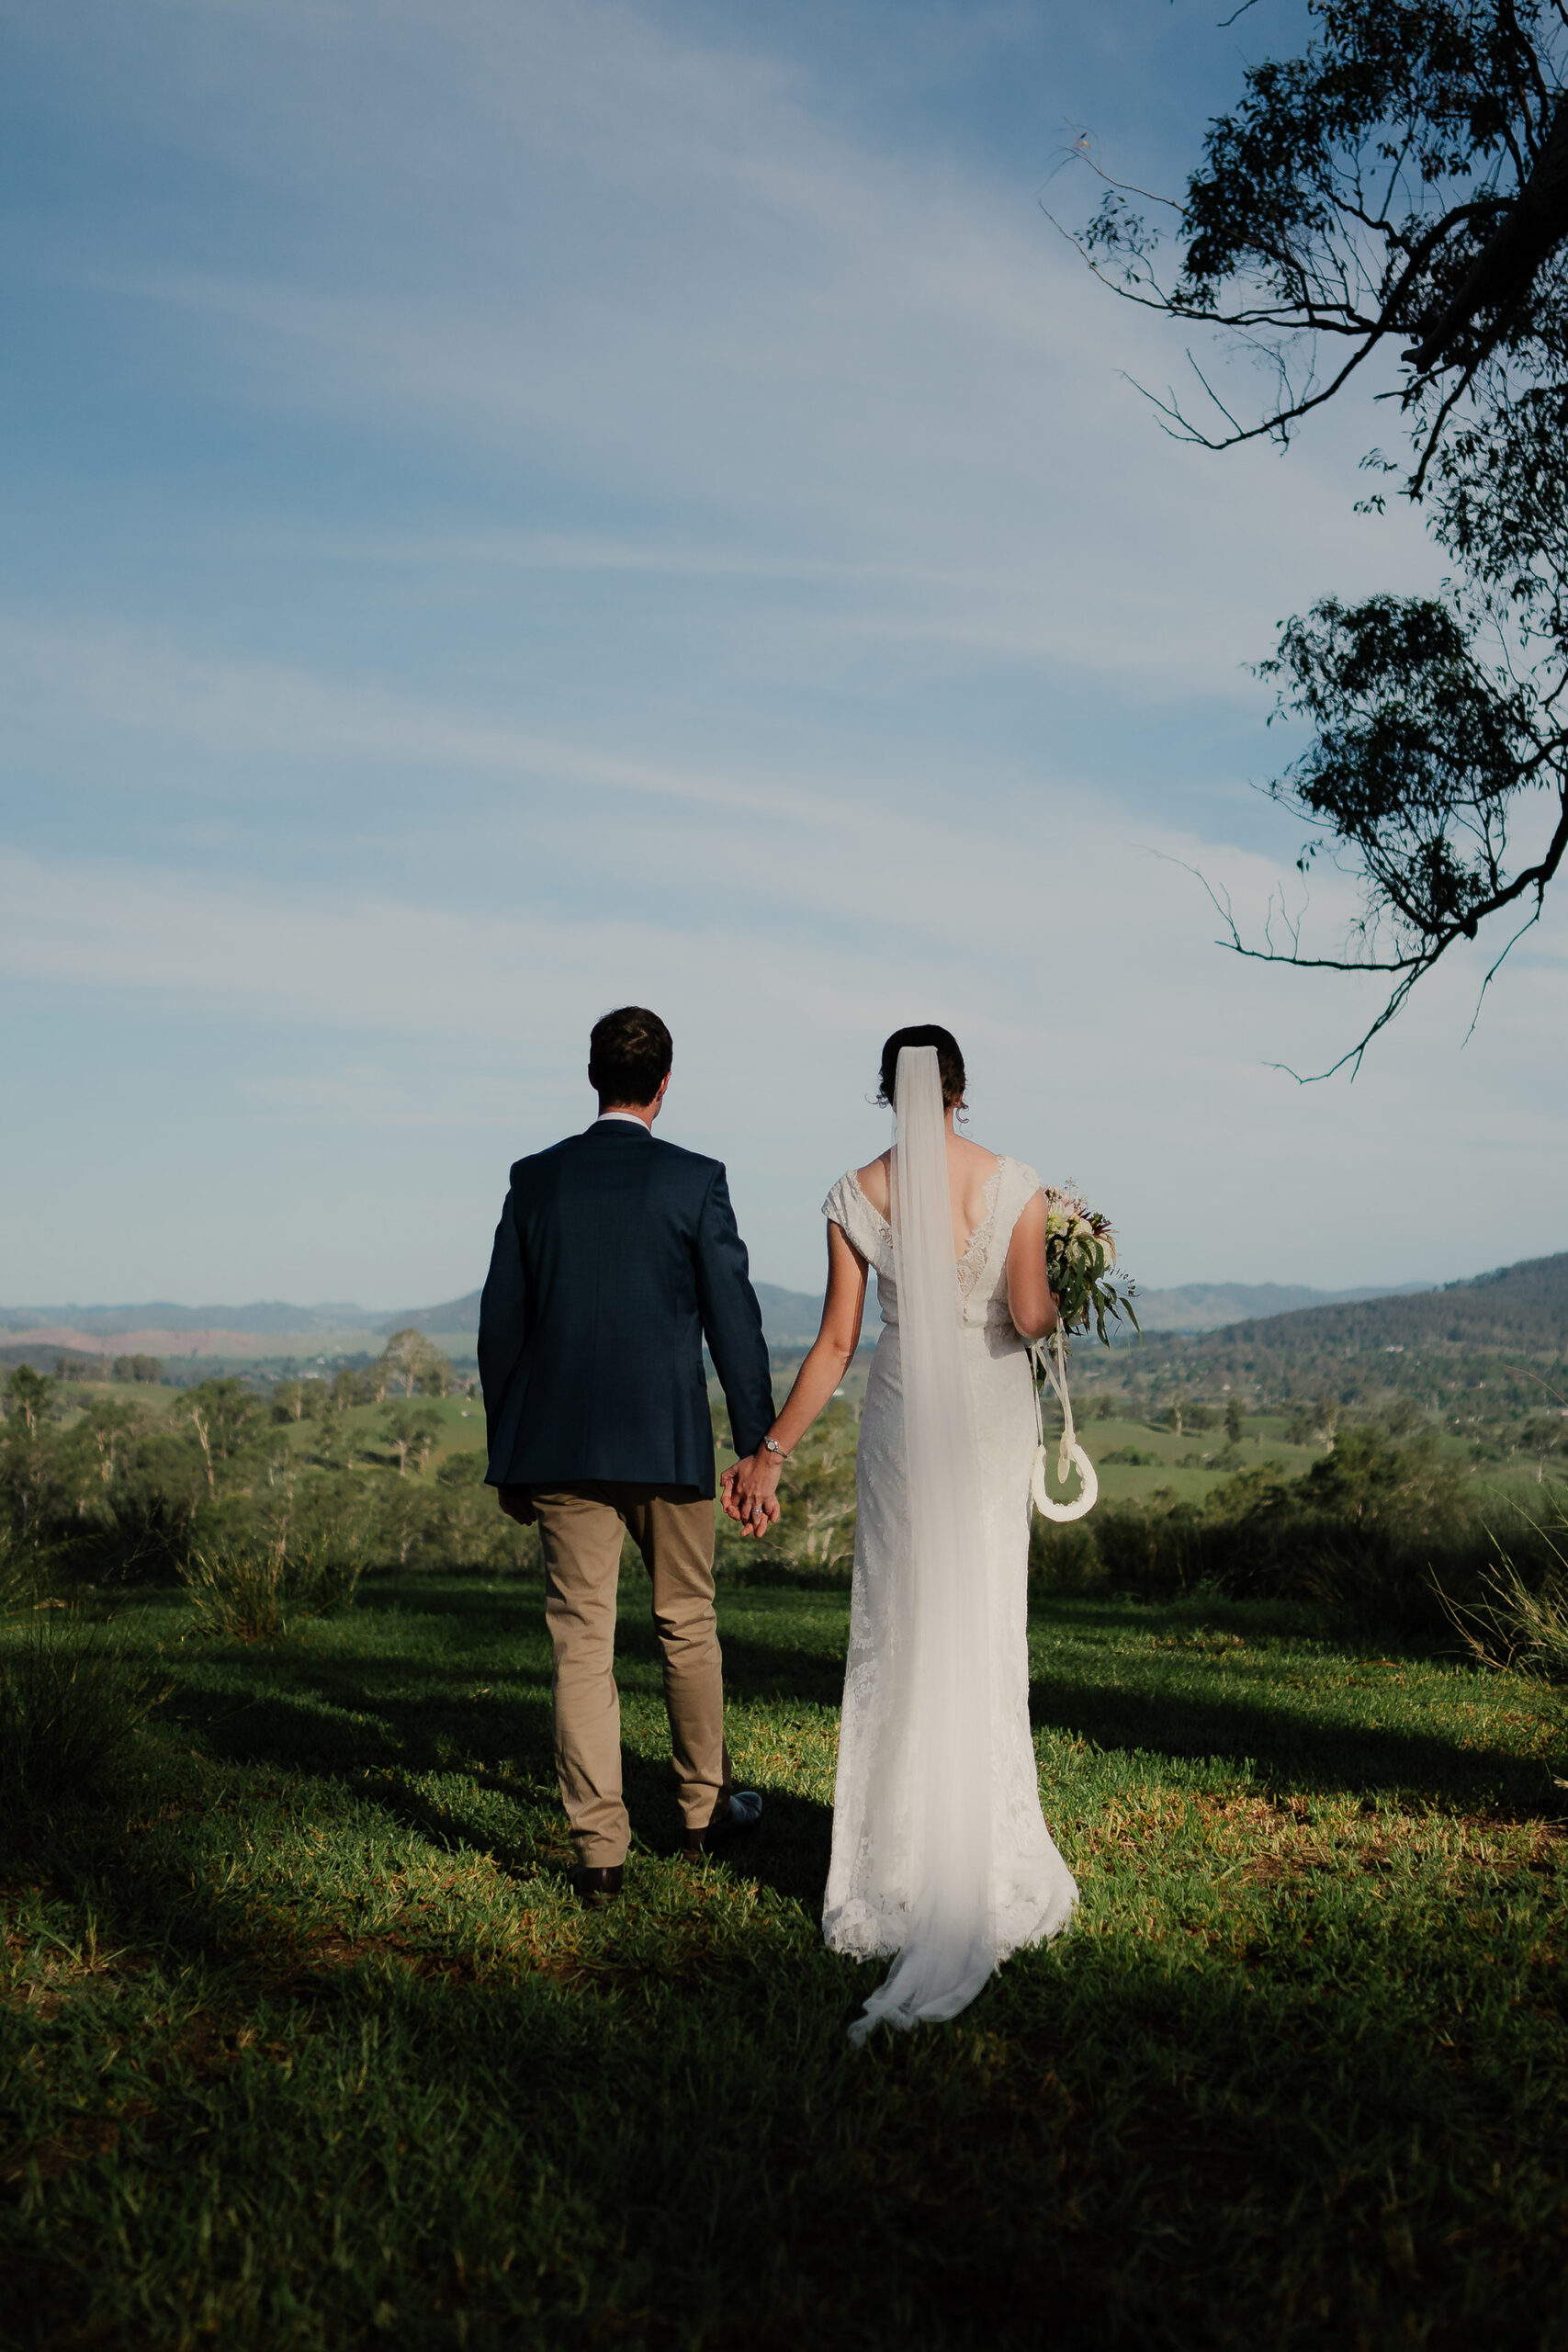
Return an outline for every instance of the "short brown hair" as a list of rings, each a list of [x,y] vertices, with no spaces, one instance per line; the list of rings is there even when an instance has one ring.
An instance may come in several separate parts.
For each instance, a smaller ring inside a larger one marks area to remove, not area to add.
[[[887,1039],[882,1052],[878,1101],[890,1105],[894,1101],[898,1055],[904,1046],[933,1046],[937,1050],[944,1108],[950,1110],[964,1100],[966,1080],[964,1057],[953,1033],[937,1024],[924,1024],[899,1029]]]
[[[645,1008],[626,1005],[603,1015],[592,1030],[588,1075],[604,1105],[645,1104],[652,1101],[672,1064],[672,1042],[670,1032],[658,1015]]]

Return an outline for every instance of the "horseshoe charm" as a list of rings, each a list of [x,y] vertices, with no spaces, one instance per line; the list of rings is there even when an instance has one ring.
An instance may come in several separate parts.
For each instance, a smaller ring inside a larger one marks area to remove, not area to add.
[[[1031,1490],[1034,1505],[1043,1518],[1058,1523],[1078,1520],[1093,1509],[1098,1498],[1098,1478],[1092,1461],[1077,1440],[1067,1387],[1065,1347],[1059,1327],[1043,1351],[1038,1341],[1031,1346],[1029,1355],[1055,1392],[1063,1408],[1064,1427],[1057,1451],[1057,1479],[1065,1481],[1070,1465],[1077,1468],[1080,1482],[1078,1494],[1068,1502],[1056,1502],[1049,1494],[1046,1480],[1046,1451],[1039,1385],[1032,1380],[1038,1441],[1032,1467]]]
[[[1069,1463],[1077,1470],[1080,1481],[1079,1493],[1069,1501],[1058,1502],[1049,1495],[1046,1480],[1047,1449],[1043,1442],[1036,1447],[1030,1483],[1034,1505],[1043,1518],[1058,1523],[1078,1520],[1093,1509],[1098,1498],[1098,1480],[1093,1463],[1081,1446],[1075,1442],[1067,1449]]]

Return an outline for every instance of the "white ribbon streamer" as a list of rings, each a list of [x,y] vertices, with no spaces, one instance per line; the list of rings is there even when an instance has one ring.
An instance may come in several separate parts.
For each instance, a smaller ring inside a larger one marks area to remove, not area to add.
[[[1044,1435],[1039,1382],[1032,1381],[1038,1441],[1032,1469],[1031,1487],[1034,1505],[1043,1517],[1055,1522],[1069,1522],[1088,1514],[1098,1499],[1098,1478],[1092,1461],[1077,1440],[1066,1379],[1065,1349],[1059,1324],[1043,1352],[1040,1342],[1032,1343],[1029,1351],[1032,1361],[1051,1385],[1063,1407],[1064,1425],[1057,1453],[1057,1478],[1063,1484],[1075,1466],[1081,1481],[1078,1494],[1069,1502],[1057,1502],[1049,1495],[1046,1480],[1047,1446]]]

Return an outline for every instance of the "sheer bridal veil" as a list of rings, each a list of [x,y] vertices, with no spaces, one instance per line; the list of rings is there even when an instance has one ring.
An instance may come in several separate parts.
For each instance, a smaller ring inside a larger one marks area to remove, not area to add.
[[[898,1777],[908,1830],[908,1904],[906,1937],[887,1975],[850,2030],[857,2042],[881,2019],[901,2028],[953,2018],[975,1997],[997,1965],[992,1812],[990,1654],[979,1463],[964,1370],[942,1088],[936,1048],[904,1046],[897,1063],[891,1193],[908,1519],[888,1714],[883,1726],[884,1769]]]

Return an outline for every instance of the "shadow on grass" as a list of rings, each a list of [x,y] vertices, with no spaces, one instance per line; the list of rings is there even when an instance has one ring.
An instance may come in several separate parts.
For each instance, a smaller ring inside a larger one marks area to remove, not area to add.
[[[287,1637],[245,1647],[213,1645],[181,1659],[166,1717],[187,1727],[213,1756],[333,1774],[399,1763],[412,1770],[474,1770],[506,1758],[531,1771],[549,1763],[552,1753],[548,1666],[530,1661],[496,1666],[487,1682],[470,1660],[358,1653],[305,1645]],[[126,1644],[126,1656],[168,1665],[167,1654]]]
[[[449,1853],[467,1851],[486,1854],[513,1879],[528,1879],[542,1875],[565,1880],[570,1867],[570,1856],[563,1856],[554,1843],[545,1848],[527,1837],[499,1834],[493,1816],[458,1803],[438,1803],[418,1789],[401,1781],[368,1791],[368,1800],[404,1826],[411,1828],[439,1851]]]
[[[1514,1819],[1532,1819],[1557,1811],[1548,1769],[1540,1760],[1392,1727],[1331,1723],[1238,1697],[1193,1698],[1137,1689],[1123,1682],[1094,1682],[1079,1672],[1070,1679],[1038,1676],[1031,1684],[1031,1712],[1035,1724],[1082,1736],[1104,1749],[1145,1751],[1196,1760],[1215,1757],[1248,1762],[1271,1793],[1312,1792],[1397,1794],[1404,1799]]]
[[[83,2114],[118,2119],[103,2177],[137,2193],[84,2207],[85,2262],[41,2199],[29,2222],[32,2305],[14,2304],[15,2339],[43,2350],[91,2319],[136,2320],[155,2244],[189,2180],[201,2181],[212,2245],[164,2292],[188,2296],[186,2278],[276,2278],[321,2324],[310,2340],[358,2346],[393,2278],[403,2340],[447,2343],[453,2243],[463,2246],[472,2341],[582,2346],[631,2337],[650,2307],[680,2322],[650,2341],[781,2351],[805,2342],[1036,2352],[1036,2347],[1386,2344],[1560,2344],[1560,2092],[1540,2021],[1497,1996],[1492,1937],[1481,1928],[1446,1950],[1443,1982],[1391,1969],[1326,2002],[1322,1981],[1212,1954],[1179,1969],[1135,1937],[1082,1938],[1002,1973],[961,2027],[847,2046],[844,2024],[876,1973],[837,1963],[806,1935],[768,1939],[751,1916],[716,1910],[675,1969],[631,1908],[588,1923],[577,1976],[447,1977],[359,1938],[250,1988],[260,2037],[288,2043],[288,2072],[256,2052],[208,2065],[191,2038],[148,2068],[144,2026],[85,2084]],[[209,1926],[243,1934],[243,1907],[209,1894]]]
[[[548,1665],[536,1579],[496,1589],[402,1578],[361,1604],[383,1624],[392,1612],[449,1626],[467,1654],[356,1651],[288,1640],[228,1652],[212,1646],[184,1662],[166,1711],[217,1757],[329,1775],[387,1768],[474,1774],[505,1759],[532,1780],[554,1781]],[[1258,1612],[1195,1600],[1169,1606],[1094,1601],[1036,1604],[1035,1633],[1055,1626],[1079,1637],[1060,1673],[1037,1672],[1030,1691],[1035,1723],[1083,1736],[1103,1748],[1249,1762],[1270,1790],[1381,1792],[1514,1818],[1560,1811],[1541,1761],[1427,1731],[1346,1719],[1356,1704],[1344,1693],[1283,1690],[1276,1704],[1265,1687],[1206,1692],[1147,1687],[1148,1664],[1085,1656],[1079,1642],[1201,1622],[1245,1623],[1257,1639]],[[753,1606],[723,1630],[727,1695],[737,1707],[797,1702],[833,1711],[841,1698],[843,1611],[794,1612],[790,1589],[778,1589],[779,1614]],[[760,1876],[803,1899],[817,1899],[827,1863],[828,1809],[774,1792],[769,1802],[781,1826],[778,1863],[761,1865]],[[628,1690],[645,1703],[656,1691],[660,1656],[644,1579],[634,1577],[623,1586],[616,1650]],[[672,1850],[681,1834],[667,1765],[626,1755],[626,1793],[638,1835],[654,1852]],[[490,1668],[482,1657],[491,1635],[512,1654]],[[1269,1631],[1296,1633],[1294,1611]],[[534,1656],[517,1656],[520,1634],[530,1638]]]
[[[565,1873],[565,1819],[553,1794],[555,1777],[549,1676],[545,1664],[497,1668],[494,1690],[477,1694],[472,1664],[325,1652],[283,1642],[194,1657],[167,1702],[166,1720],[184,1728],[213,1759],[299,1775],[352,1780],[368,1772],[378,1778],[355,1792],[446,1851],[463,1848],[488,1854],[513,1877]],[[830,1845],[831,1813],[824,1804],[770,1788],[762,1826],[709,1866],[814,1907],[820,1902]],[[623,1748],[624,1788],[637,1851],[671,1857],[684,1840],[666,1734],[659,1754]],[[800,1652],[732,1641],[727,1647],[727,1684],[736,1703],[780,1692],[800,1663]],[[542,1787],[558,1832],[540,1846],[522,1829],[508,1837],[486,1794],[536,1805]],[[624,1622],[618,1653],[624,1665],[657,1664],[659,1652],[649,1621]],[[438,1799],[411,1784],[421,1774],[440,1774],[472,1784],[472,1806],[447,1786]],[[840,1668],[827,1660],[822,1678],[809,1677],[811,1695],[838,1697]],[[462,1617],[458,1594],[447,1593],[435,1614]],[[635,1693],[645,1708],[659,1699],[645,1687]]]
[[[542,1609],[543,1582],[536,1571],[525,1571],[491,1579],[481,1570],[450,1571],[413,1571],[394,1568],[368,1573],[358,1587],[355,1607],[371,1614],[423,1616],[459,1620],[471,1628],[477,1617],[491,1613],[502,1624],[536,1622]]]
[[[441,1850],[479,1849],[518,1877],[559,1873],[559,1815],[538,1793],[550,1767],[547,1679],[536,1664],[484,1678],[469,1664],[280,1646],[182,1661],[197,1680],[170,1703],[233,1758],[281,1768],[287,1785],[172,1761],[170,1798],[135,1836],[67,1828],[47,1860],[132,1949],[75,2014],[38,2006],[17,2028],[63,2069],[80,2040],[85,2058],[29,2137],[61,2170],[25,2219],[27,2290],[0,2322],[20,2345],[179,2339],[196,2288],[254,2278],[312,2317],[311,2343],[367,2344],[394,2297],[402,2341],[449,2343],[455,2245],[474,2344],[695,2341],[725,2352],[814,2341],[1030,2352],[1036,2347],[1383,2344],[1561,2346],[1562,1970],[1544,1896],[1449,1905],[1415,1949],[1409,1911],[1269,1896],[1246,1945],[1096,1927],[1009,1964],[959,2026],[849,2049],[843,2027],[879,1973],[834,1961],[799,1915],[724,1893],[758,1885],[807,1906],[820,1895],[831,1820],[827,1805],[770,1789],[761,1833],[694,1876],[646,1864],[638,1899],[577,1921],[541,1888],[536,1962],[486,1970],[486,1937],[512,1897],[485,1880],[468,1916],[364,1928],[378,1899],[355,1850],[368,1802]],[[1252,1758],[1275,1786],[1416,1790],[1451,1804],[1540,1768],[1423,1734],[1322,1720],[1332,1695],[1156,1691],[1109,1679],[1115,1661],[1084,1653],[1034,1686],[1039,1714],[1111,1748]],[[829,1623],[730,1633],[731,1696],[837,1702],[840,1667]],[[295,1883],[228,1870],[242,1840],[262,1851],[277,1819],[318,1843],[347,1828],[343,1889],[317,1894],[303,1849]],[[673,1844],[680,1826],[665,1757],[629,1753],[626,1793],[648,1845]],[[173,1954],[210,1962],[199,2031],[172,2001],[165,2027],[143,1977]],[[224,2284],[229,2341],[282,2341],[298,2322]],[[192,2253],[160,2272],[156,2252],[188,2193]],[[473,1625],[490,1595],[444,1591],[426,1612]],[[532,1792],[469,1758],[521,1749],[536,1770]],[[651,1630],[627,1609],[622,1655],[654,1657]],[[347,1796],[327,1781],[367,1765],[384,1777]],[[673,2316],[657,2339],[642,2327],[650,2308]],[[433,1794],[405,1776],[449,1771]]]

